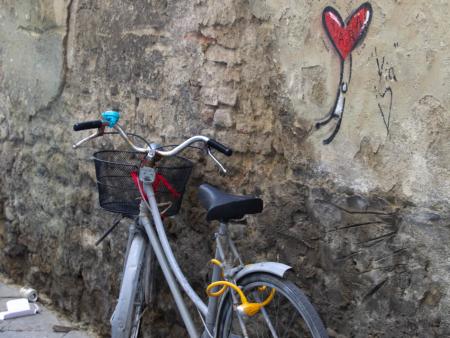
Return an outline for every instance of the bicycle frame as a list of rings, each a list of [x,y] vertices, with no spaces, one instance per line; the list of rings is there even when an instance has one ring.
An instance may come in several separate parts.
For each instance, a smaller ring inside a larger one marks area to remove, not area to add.
[[[151,246],[155,254],[190,337],[195,338],[200,337],[191,315],[188,310],[183,298],[179,284],[203,317],[206,328],[201,337],[210,337],[216,329],[216,321],[219,305],[219,297],[210,297],[206,305],[191,286],[179,266],[168,241],[155,196],[153,188],[151,183],[143,182],[143,189],[148,198],[148,203],[141,202],[139,222],[147,234]],[[281,263],[267,262],[252,264],[244,266],[235,246],[228,233],[228,224],[221,223],[216,236],[216,249],[215,258],[223,263],[223,272],[227,279],[238,280],[248,274],[256,272],[268,272],[282,277],[290,267]],[[112,330],[119,330],[120,318],[126,318],[129,309],[121,308],[119,303],[112,320]],[[234,267],[227,262],[221,239],[227,244],[234,257],[239,261],[239,265]],[[141,240],[142,235],[136,234],[139,239],[139,253],[128,259],[142,259],[146,247]],[[214,264],[211,282],[221,280],[222,269]],[[136,288],[137,281],[132,281],[124,275],[121,289],[132,287]],[[234,297],[234,292],[230,294]]]
[[[150,209],[152,216],[154,227],[153,229],[148,213],[147,208],[141,208],[140,221],[146,231],[155,254],[162,269],[165,277],[189,334],[192,337],[200,337],[197,331],[192,318],[181,295],[180,290],[176,281],[177,280],[185,292],[192,301],[203,317],[207,317],[205,321],[209,332],[213,332],[217,310],[218,298],[210,298],[207,306],[201,299],[191,286],[182,272],[172,251],[166,235],[155,197],[152,185],[144,182],[144,190],[148,197]],[[215,281],[219,280],[221,271],[219,267],[214,266],[212,280]],[[216,259],[223,260],[223,255],[218,247],[216,250]]]

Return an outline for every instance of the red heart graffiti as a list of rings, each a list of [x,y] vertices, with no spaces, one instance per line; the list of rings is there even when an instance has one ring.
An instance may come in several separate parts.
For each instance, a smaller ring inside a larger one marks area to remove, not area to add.
[[[326,7],[323,12],[323,24],[328,36],[341,57],[343,61],[352,51],[364,38],[370,23],[372,15],[372,6],[368,3],[364,3],[346,19],[345,24],[343,21],[339,13],[332,7]]]

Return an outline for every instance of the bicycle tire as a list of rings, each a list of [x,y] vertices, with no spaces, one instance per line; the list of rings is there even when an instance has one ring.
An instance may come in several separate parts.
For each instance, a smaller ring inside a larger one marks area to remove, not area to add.
[[[136,293],[134,302],[130,318],[131,322],[130,331],[129,335],[127,337],[133,338],[137,338],[139,334],[141,318],[143,313],[145,309],[145,289],[143,281],[144,279],[143,277],[145,269],[142,267],[141,271],[136,289]]]
[[[155,281],[160,272],[157,261],[156,256],[151,246],[147,245],[144,257],[143,279],[145,302],[146,307],[150,307],[156,303],[156,298],[157,294],[156,285]]]
[[[262,311],[255,315],[244,320],[249,338],[256,337],[301,337],[328,338],[327,332],[323,323],[315,309],[303,292],[293,283],[285,279],[266,273],[255,273],[244,277],[236,283],[241,288],[250,301],[260,301],[266,298],[271,289],[275,289],[275,295],[272,300],[264,309],[276,334],[277,335],[273,335]],[[236,311],[232,305],[232,298],[229,290],[224,297],[218,314],[217,337],[222,338],[231,338],[244,337]],[[283,308],[283,316],[278,316],[280,307],[280,302],[290,305],[287,311]],[[285,321],[286,319],[294,327],[281,327],[278,319]],[[268,287],[264,292],[257,288],[262,286]],[[261,328],[261,323],[266,324]],[[275,318],[273,312],[276,311]]]
[[[144,263],[146,259],[146,252],[149,248],[145,240],[142,236],[136,235],[132,241],[126,258],[119,298],[118,302],[111,320],[112,328],[112,338],[135,338],[139,335],[140,319],[145,307],[145,299],[144,274],[145,272]]]

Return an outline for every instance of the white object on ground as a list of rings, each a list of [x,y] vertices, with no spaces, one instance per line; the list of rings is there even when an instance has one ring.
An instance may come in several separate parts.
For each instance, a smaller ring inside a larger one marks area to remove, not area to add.
[[[36,302],[38,299],[38,295],[36,290],[32,288],[26,287],[22,287],[20,290],[20,294],[23,298],[27,298],[29,302]]]
[[[11,300],[6,303],[7,311],[3,312],[0,312],[0,320],[4,320],[31,315],[37,314],[39,311],[39,307],[35,304],[30,304],[26,298],[21,298],[19,299]]]

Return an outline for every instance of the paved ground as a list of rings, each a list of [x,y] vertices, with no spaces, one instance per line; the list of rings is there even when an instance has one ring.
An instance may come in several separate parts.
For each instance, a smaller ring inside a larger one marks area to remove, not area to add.
[[[35,315],[13,319],[5,320],[0,320],[0,338],[86,338],[96,338],[94,334],[78,329],[79,326],[64,319],[55,312],[48,309],[38,302],[41,312]],[[6,311],[6,301],[16,298],[20,298],[19,287],[2,283],[2,279],[0,279],[0,312]],[[55,332],[54,325],[60,326],[59,329],[66,330],[75,329],[68,332]]]

